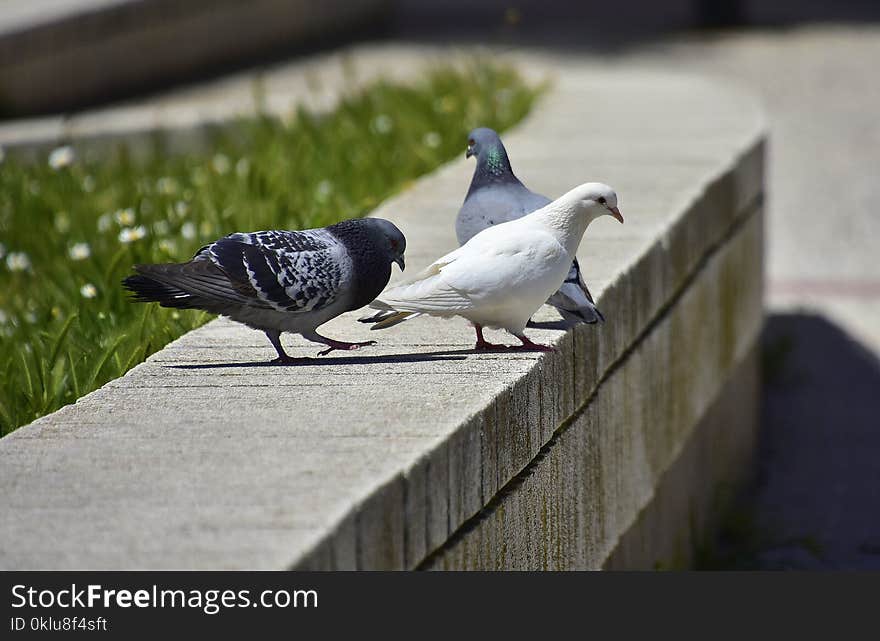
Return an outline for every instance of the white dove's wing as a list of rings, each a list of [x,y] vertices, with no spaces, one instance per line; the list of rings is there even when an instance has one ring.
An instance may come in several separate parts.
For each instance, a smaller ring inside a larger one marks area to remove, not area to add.
[[[390,309],[402,311],[421,311],[441,313],[467,309],[471,302],[459,292],[449,287],[443,276],[443,270],[458,260],[463,248],[459,248],[434,262],[412,279],[387,290],[369,306],[373,308],[385,310]]]
[[[468,310],[489,309],[498,305],[509,306],[512,300],[520,300],[528,307],[537,295],[540,304],[546,296],[546,281],[554,279],[550,272],[557,271],[561,259],[567,267],[568,257],[564,248],[553,235],[539,228],[520,229],[521,225],[508,224],[491,228],[474,237],[469,243],[432,264],[418,280],[387,290],[377,302],[380,309],[389,307],[401,311],[424,312],[440,315],[453,314]]]

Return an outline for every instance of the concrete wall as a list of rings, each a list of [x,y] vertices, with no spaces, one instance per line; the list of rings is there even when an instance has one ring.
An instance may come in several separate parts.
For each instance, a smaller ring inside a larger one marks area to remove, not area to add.
[[[552,88],[527,121],[504,137],[518,175],[534,188],[552,196],[586,180],[602,180],[616,187],[627,225],[602,220],[592,225],[578,253],[590,285],[608,321],[605,325],[527,330],[536,339],[556,342],[558,354],[472,354],[473,332],[465,322],[419,318],[377,335],[345,315],[325,325],[325,334],[353,340],[378,339],[381,343],[350,356],[326,357],[301,367],[263,367],[273,353],[262,335],[222,319],[188,334],[101,390],[0,440],[1,538],[17,544],[0,548],[0,568],[298,568],[315,569],[672,567],[685,564],[712,517],[723,489],[748,473],[756,423],[757,339],[762,320],[763,122],[750,95],[697,78],[623,68],[591,68],[572,58],[516,57],[516,64],[552,79]],[[416,270],[455,245],[453,221],[473,168],[462,158],[425,178],[375,211],[406,231],[408,269]],[[312,357],[316,348],[288,337],[289,354]],[[556,315],[545,307],[535,319],[550,322]]]
[[[749,476],[756,431],[759,370],[756,342],[762,323],[762,214],[754,205],[724,244],[712,253],[688,285],[604,375],[585,402],[562,422],[536,456],[497,493],[489,505],[455,532],[421,567],[433,569],[552,569],[686,567],[728,493]]]

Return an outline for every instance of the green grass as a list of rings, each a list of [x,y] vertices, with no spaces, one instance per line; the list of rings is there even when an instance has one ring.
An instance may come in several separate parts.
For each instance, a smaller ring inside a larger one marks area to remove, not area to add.
[[[476,64],[468,70],[437,69],[414,88],[380,83],[343,101],[333,113],[318,115],[298,111],[288,124],[264,116],[242,121],[226,134],[218,134],[209,154],[170,155],[157,143],[147,158],[133,159],[124,147],[102,158],[81,157],[75,148],[71,164],[50,166],[47,158],[31,164],[7,156],[0,166],[0,364],[0,431],[7,433],[74,400],[118,376],[181,334],[206,322],[211,317],[201,312],[181,312],[130,303],[119,283],[134,263],[185,261],[203,244],[230,232],[277,228],[303,229],[363,215],[412,180],[464,152],[466,133],[480,124],[502,130],[519,121],[529,110],[537,94],[510,69]]]

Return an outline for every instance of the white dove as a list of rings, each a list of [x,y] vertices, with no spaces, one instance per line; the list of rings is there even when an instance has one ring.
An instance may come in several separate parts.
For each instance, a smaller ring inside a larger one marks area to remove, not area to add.
[[[585,183],[571,190],[556,200],[523,217],[490,227],[480,232],[459,248],[437,260],[412,280],[388,289],[369,305],[383,312],[362,321],[375,323],[371,329],[387,328],[409,318],[424,314],[446,318],[460,316],[470,321],[476,329],[477,340],[474,350],[512,349],[528,351],[552,351],[553,347],[534,343],[523,334],[529,319],[563,282],[567,275],[585,230],[592,221],[603,215],[611,215],[623,223],[623,218],[617,206],[617,195],[611,187],[600,183]],[[512,348],[487,342],[483,336],[483,327],[504,329],[520,340],[521,345]]]

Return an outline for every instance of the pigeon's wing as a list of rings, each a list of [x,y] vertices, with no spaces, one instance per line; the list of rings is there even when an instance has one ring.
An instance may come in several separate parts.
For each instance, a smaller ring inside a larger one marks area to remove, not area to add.
[[[604,316],[597,307],[582,277],[578,261],[575,259],[564,282],[557,291],[546,302],[556,308],[566,321],[579,322],[590,324],[604,322]]]
[[[509,291],[518,287],[522,281],[533,279],[526,266],[554,260],[564,250],[555,238],[545,233],[543,239],[534,235],[526,243],[523,237],[493,228],[454,252],[437,261],[422,273],[422,277],[408,284],[395,287],[385,292],[372,306],[378,309],[443,314],[453,314],[468,310],[486,308],[503,302]]]
[[[531,191],[524,187],[523,188],[527,193],[522,200],[525,211],[525,213],[530,213],[547,205],[553,201],[545,196]]]
[[[458,261],[463,252],[461,247],[435,261],[412,279],[388,289],[377,299],[370,304],[373,309],[400,311],[432,311],[438,313],[467,309],[471,303],[463,293],[451,288],[444,278],[443,273],[444,269]]]
[[[195,257],[195,261],[209,260],[226,275],[237,295],[246,297],[249,305],[287,312],[307,312],[326,307],[339,297],[350,268],[344,247],[328,232],[318,229],[302,231],[269,231],[230,235],[203,248]]]

